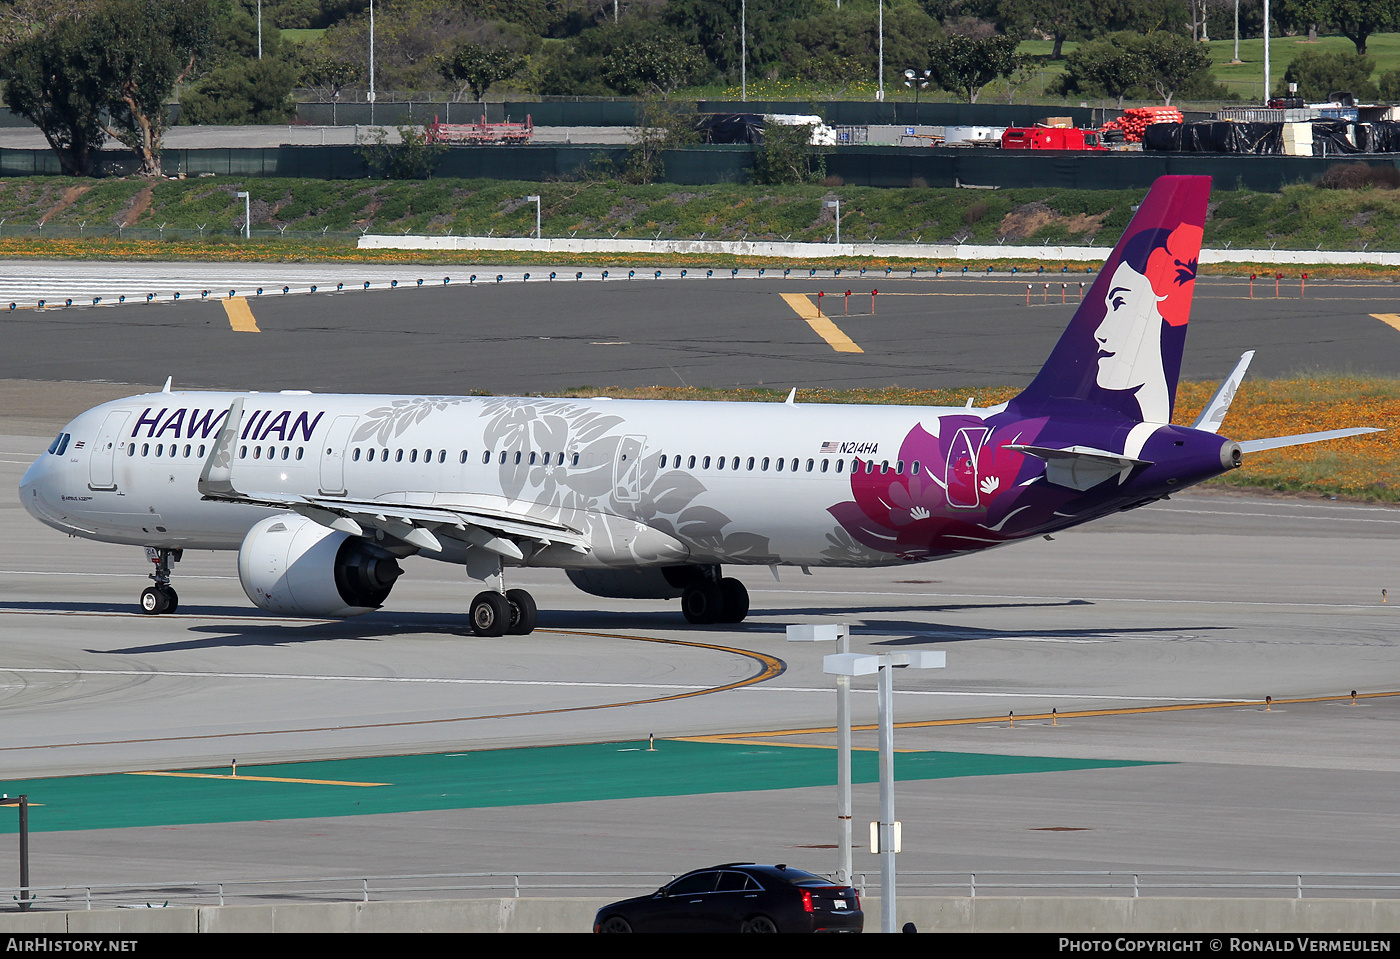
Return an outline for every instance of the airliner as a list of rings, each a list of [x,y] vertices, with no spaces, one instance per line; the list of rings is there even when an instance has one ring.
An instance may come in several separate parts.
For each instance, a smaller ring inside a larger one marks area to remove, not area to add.
[[[511,397],[176,391],[171,388],[100,405],[76,417],[26,471],[19,490],[24,506],[38,520],[69,535],[144,548],[154,567],[139,606],[147,614],[172,613],[180,605],[170,571],[186,549],[237,551],[238,579],[251,602],[267,612],[307,617],[351,617],[382,607],[402,573],[401,560],[415,554],[462,567],[471,586],[470,624],[477,636],[528,635],[538,620],[531,593],[508,586],[510,571],[524,567],[560,567],[580,589],[607,598],[679,598],[684,618],[695,624],[741,623],[749,612],[748,592],[723,566],[880,567],[946,559],[1046,534],[1147,504],[1239,467],[1247,453],[1376,431],[1365,427],[1236,442],[1218,432],[1253,353],[1246,353],[1191,427],[1171,423],[1209,195],[1210,177],[1168,176],[1156,181],[1036,378],[1013,400],[987,408],[799,404],[748,403]]]

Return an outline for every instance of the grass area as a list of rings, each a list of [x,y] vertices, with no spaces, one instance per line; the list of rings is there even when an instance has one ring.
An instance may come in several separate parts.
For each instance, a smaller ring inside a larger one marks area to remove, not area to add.
[[[288,28],[280,30],[281,38],[285,41],[299,44],[318,39],[325,33],[325,28]]]
[[[178,231],[233,234],[245,207],[237,192],[251,193],[255,238],[259,244],[283,229],[325,239],[321,244],[341,251],[359,233],[525,237],[534,234],[534,205],[522,199],[533,192],[543,197],[543,231],[546,236],[742,239],[828,242],[834,233],[833,217],[821,201],[838,196],[842,203],[842,238],[849,241],[1006,243],[1010,260],[1016,245],[1111,243],[1121,234],[1145,191],[1016,189],[991,191],[806,185],[629,185],[611,181],[529,182],[443,179],[407,181],[213,177],[171,181],[37,177],[0,179],[0,240],[19,256],[16,242],[113,236],[118,225],[131,232],[123,236],[187,241]],[[1277,194],[1216,190],[1204,240],[1210,247],[1353,250],[1400,250],[1400,190],[1325,190],[1299,184]]]
[[[1362,426],[1386,427],[1383,433],[1247,455],[1243,468],[1208,482],[1207,486],[1264,489],[1400,503],[1400,431],[1389,428],[1400,419],[1400,378],[1364,377],[1322,374],[1298,379],[1249,379],[1240,390],[1225,421],[1224,435],[1241,440]],[[798,402],[952,406],[962,406],[971,395],[981,407],[1010,400],[1021,387],[918,390],[896,388],[852,390],[801,390]],[[570,396],[782,402],[787,391],[756,389],[735,390],[653,387],[643,389],[581,388],[563,393]],[[1217,387],[1215,382],[1185,382],[1179,385],[1175,423],[1191,424]]]

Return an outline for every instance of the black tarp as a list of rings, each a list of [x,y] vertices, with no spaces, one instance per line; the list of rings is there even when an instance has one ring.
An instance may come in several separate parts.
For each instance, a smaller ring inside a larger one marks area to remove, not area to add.
[[[1144,150],[1162,152],[1251,154],[1256,155],[1279,155],[1283,154],[1282,123],[1249,123],[1225,121],[1202,121],[1179,124],[1154,124],[1146,128],[1143,142]]]
[[[701,143],[720,144],[743,143],[755,144],[763,142],[763,116],[756,114],[701,114],[697,120],[694,128],[701,134]]]
[[[1378,121],[1371,123],[1357,125],[1358,140],[1366,153],[1391,153],[1400,152],[1400,121]]]
[[[1314,154],[1319,156],[1365,152],[1365,132],[1357,130],[1361,145],[1354,143],[1350,136],[1350,129],[1353,125],[1352,121],[1337,119],[1316,119],[1312,121]]]

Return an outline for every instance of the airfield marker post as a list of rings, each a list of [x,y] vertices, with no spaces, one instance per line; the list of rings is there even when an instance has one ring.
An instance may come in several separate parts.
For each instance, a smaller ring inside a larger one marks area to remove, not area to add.
[[[19,882],[18,909],[23,912],[29,911],[32,897],[30,893],[28,800],[27,795],[23,794],[12,799],[6,795],[0,798],[0,806],[17,806],[19,815]]]

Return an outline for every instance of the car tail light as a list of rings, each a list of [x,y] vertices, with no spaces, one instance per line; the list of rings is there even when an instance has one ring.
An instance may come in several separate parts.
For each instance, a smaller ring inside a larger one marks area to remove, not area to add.
[[[804,911],[808,913],[813,913],[813,903],[811,891],[803,889],[802,892],[802,899]]]

